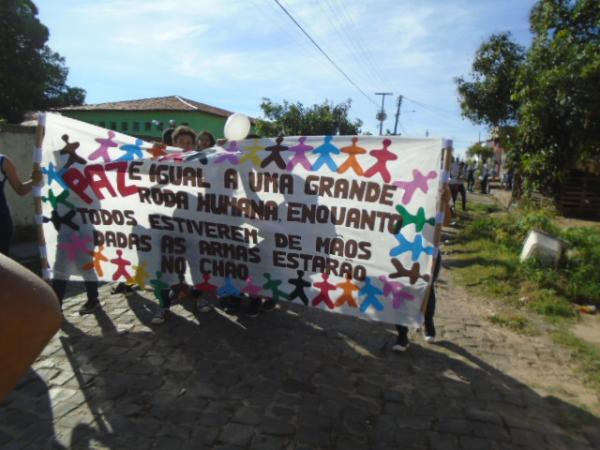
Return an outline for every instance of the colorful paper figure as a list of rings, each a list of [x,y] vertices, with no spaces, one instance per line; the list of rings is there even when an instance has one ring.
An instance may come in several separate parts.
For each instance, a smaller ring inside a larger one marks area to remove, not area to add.
[[[147,262],[145,261],[140,263],[136,266],[132,266],[135,271],[134,275],[131,280],[132,284],[137,285],[141,289],[145,289],[148,278],[149,280],[150,274],[147,269]]]
[[[353,169],[358,176],[362,176],[364,172],[358,160],[357,156],[363,154],[367,153],[367,150],[357,145],[358,137],[352,137],[352,145],[342,148],[341,152],[349,155],[345,162],[338,168],[338,173],[345,173],[348,169]]]
[[[68,158],[66,162],[63,166],[63,170],[69,167],[74,163],[78,163],[83,165],[87,163],[87,160],[78,155],[76,152],[80,145],[79,142],[69,143],[69,137],[66,133],[62,136],[62,140],[65,142],[65,146],[58,152],[62,155],[68,155]]]
[[[233,279],[229,276],[227,276],[224,281],[224,285],[218,289],[217,293],[219,297],[238,297],[241,295],[241,291],[233,283]]]
[[[404,287],[405,287],[402,283],[389,280],[385,275],[378,277],[383,284],[383,296],[392,296],[393,304],[393,309],[399,309],[403,305],[406,300],[410,301],[414,300],[414,296],[408,292],[404,291]]]
[[[261,159],[257,152],[264,150],[264,146],[260,145],[259,140],[254,138],[254,142],[252,146],[247,146],[243,147],[244,151],[240,159],[240,164],[244,164],[247,161],[251,161],[254,166],[259,167],[261,166]]]
[[[100,144],[99,148],[94,151],[88,155],[89,160],[95,160],[102,157],[104,163],[107,163],[111,161],[109,151],[111,148],[118,147],[118,143],[113,140],[116,134],[112,131],[108,131],[108,138],[97,138],[94,140]]]
[[[171,290],[174,294],[175,299],[180,301],[189,298],[191,295],[192,287],[185,281],[185,277],[184,273],[178,273],[178,283],[170,286]]]
[[[402,223],[400,228],[403,228],[411,224],[415,224],[416,231],[421,232],[426,224],[433,226],[436,224],[436,217],[426,218],[425,216],[425,212],[423,207],[419,207],[416,215],[412,215],[408,210],[401,205],[397,205],[396,210],[401,214],[402,218]]]
[[[148,149],[149,148],[144,148],[144,150],[151,154],[151,159],[157,160],[155,159],[157,159],[168,154],[166,150],[167,146],[163,144],[155,143],[154,143],[152,147]]]
[[[78,231],[80,226],[73,222],[73,220],[76,214],[76,210],[71,210],[63,216],[59,215],[56,209],[52,209],[51,218],[43,217],[43,223],[51,222],[56,230],[59,231],[64,224],[73,230]]]
[[[125,144],[120,147],[120,150],[122,150],[126,153],[121,156],[115,160],[116,162],[125,161],[132,161],[136,159],[143,159],[143,151],[141,146],[143,145],[144,141],[140,139],[136,139],[135,144]]]
[[[195,285],[194,288],[202,292],[211,293],[216,293],[218,288],[217,286],[210,283],[209,281],[211,277],[211,274],[207,272],[203,272],[203,282]]]
[[[352,282],[352,278],[350,274],[348,274],[345,281],[337,284],[337,288],[342,289],[343,293],[336,301],[334,306],[339,307],[347,305],[356,309],[358,306],[353,295],[355,292],[361,290],[358,286]]]
[[[99,277],[103,277],[104,274],[101,262],[109,262],[108,258],[103,254],[104,246],[100,246],[98,251],[92,251],[87,253],[92,257],[92,261],[89,263],[84,265],[82,268],[87,271],[88,270],[94,269],[96,273],[97,273]]]
[[[424,253],[430,255],[436,255],[436,248],[432,246],[428,247],[424,246],[424,242],[421,234],[416,235],[414,241],[410,241],[404,237],[401,233],[397,233],[394,237],[398,240],[399,245],[390,250],[390,256],[394,257],[407,252],[411,253],[412,262],[419,260],[421,254]]]
[[[387,149],[392,143],[390,139],[383,139],[383,149],[372,150],[369,154],[376,158],[377,162],[363,173],[365,177],[370,178],[379,173],[385,183],[389,183],[391,180],[391,176],[387,167],[388,162],[398,159],[398,156]]]
[[[253,279],[250,275],[245,281],[246,285],[242,288],[242,292],[245,293],[248,297],[252,298],[257,297],[259,296],[261,291],[262,291],[262,287],[253,283]]]
[[[59,171],[54,163],[50,162],[47,168],[45,167],[41,169],[43,174],[47,175],[47,183],[49,187],[52,183],[54,181],[62,187],[63,189],[68,190],[69,188],[65,182],[62,177],[66,173],[67,169],[62,167]]]
[[[383,293],[380,289],[373,285],[371,281],[371,277],[366,277],[365,281],[365,285],[360,289],[359,293],[359,297],[365,297],[365,299],[362,303],[360,307],[360,311],[364,313],[371,307],[378,311],[382,311],[384,307],[377,297],[383,295]]]
[[[58,247],[66,252],[67,260],[71,262],[75,261],[79,255],[89,253],[88,244],[92,242],[92,238],[89,236],[82,237],[76,233],[72,233],[70,242],[64,241],[58,243]]]
[[[301,270],[297,270],[297,278],[292,278],[288,280],[288,283],[296,287],[294,289],[289,295],[289,301],[292,301],[297,298],[301,300],[304,305],[308,305],[308,299],[304,290],[312,285],[311,283],[303,278],[305,273]]]
[[[156,299],[158,300],[161,307],[165,307],[166,301],[165,295],[169,295],[168,294],[169,285],[162,280],[163,273],[157,270],[155,279],[150,280],[150,284],[153,288],[153,292]]]
[[[420,274],[420,263],[417,262],[413,263],[410,270],[406,269],[398,259],[394,258],[391,261],[397,271],[391,274],[390,273],[390,278],[400,278],[405,277],[409,278],[411,285],[415,284],[418,279],[420,278],[429,283],[430,278],[429,274]]]
[[[220,164],[226,162],[228,162],[233,165],[237,165],[241,162],[238,157],[241,153],[239,146],[237,141],[230,141],[228,147],[224,150],[227,152],[222,154],[215,159],[215,164]]]
[[[57,209],[59,204],[62,204],[70,209],[74,209],[75,207],[74,205],[67,201],[68,196],[69,198],[70,193],[68,190],[64,190],[56,197],[52,189],[49,189],[48,193],[48,197],[43,196],[42,199],[45,202],[49,202],[53,209]]]
[[[270,153],[262,162],[260,165],[261,168],[265,168],[273,162],[278,167],[282,170],[286,168],[286,163],[283,158],[281,154],[283,151],[287,151],[288,147],[281,144],[284,138],[280,136],[276,140],[276,145],[270,146],[265,148],[264,150]]]
[[[333,172],[337,172],[338,168],[335,162],[330,155],[334,154],[337,155],[341,152],[336,146],[331,143],[333,136],[324,136],[324,143],[320,146],[313,150],[313,153],[320,155],[318,159],[314,163],[312,166],[312,171],[318,171],[323,165],[327,165],[328,168]]]
[[[298,139],[299,144],[289,148],[289,151],[294,153],[294,155],[288,163],[287,166],[287,171],[292,172],[295,166],[299,164],[307,170],[310,171],[312,168],[310,161],[306,158],[306,153],[314,149],[312,146],[304,144],[307,137],[303,136]]]
[[[334,309],[334,304],[330,297],[329,292],[337,290],[337,286],[329,282],[328,283],[329,273],[322,273],[322,281],[314,283],[314,286],[320,290],[319,294],[312,300],[312,305],[316,306],[323,302],[326,304],[329,309]]]
[[[123,258],[122,255],[123,253],[121,249],[116,250],[117,258],[110,260],[111,263],[117,266],[117,269],[112,276],[112,280],[115,281],[119,280],[120,278],[124,278],[126,282],[130,282],[132,278],[127,270],[127,266],[131,265],[130,261]]]
[[[272,291],[270,298],[274,301],[278,301],[280,297],[285,299],[289,298],[287,294],[279,289],[279,287],[283,281],[279,280],[272,279],[270,273],[265,273],[264,278],[268,281],[263,285],[263,289]]]
[[[397,181],[391,184],[405,190],[402,199],[402,203],[406,205],[410,202],[416,190],[420,190],[424,193],[427,193],[429,189],[428,183],[433,180],[437,177],[436,171],[430,171],[427,175],[423,175],[417,168],[412,171],[413,177],[413,181]]]

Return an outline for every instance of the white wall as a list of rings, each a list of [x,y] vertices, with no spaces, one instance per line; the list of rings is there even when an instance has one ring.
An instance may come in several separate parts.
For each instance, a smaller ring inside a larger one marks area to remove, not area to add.
[[[10,158],[16,166],[18,174],[23,181],[28,180],[31,174],[33,151],[35,144],[35,126],[11,125],[3,125],[0,125],[0,152]],[[33,217],[34,213],[33,200],[31,194],[22,197],[17,195],[11,187],[6,181],[4,189],[11,211],[15,229],[28,226],[34,226],[34,221]]]

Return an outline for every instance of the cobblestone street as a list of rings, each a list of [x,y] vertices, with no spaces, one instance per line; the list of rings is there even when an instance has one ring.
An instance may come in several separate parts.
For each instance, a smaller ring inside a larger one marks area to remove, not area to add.
[[[484,311],[459,287],[453,285],[450,270],[443,270],[438,291],[438,344],[430,345],[413,333],[413,344],[405,354],[392,353],[393,327],[282,303],[276,312],[253,319],[227,315],[217,310],[197,317],[179,304],[163,326],[149,325],[156,304],[146,292],[111,296],[109,286],[101,287],[102,309],[81,318],[76,311],[86,298],[81,293],[66,300],[64,329],[51,341],[26,377],[0,406],[0,447],[4,449],[87,448],[130,449],[317,449],[585,449],[600,448],[600,419],[577,405],[568,389],[553,389],[554,385],[573,386],[579,399],[589,399],[588,410],[592,410],[599,400],[586,390],[568,366],[566,356],[539,337],[523,337],[493,326],[483,318]]]

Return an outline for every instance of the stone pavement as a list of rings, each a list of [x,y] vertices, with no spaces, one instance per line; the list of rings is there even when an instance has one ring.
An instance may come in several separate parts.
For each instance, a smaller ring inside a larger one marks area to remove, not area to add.
[[[170,320],[160,327],[149,324],[156,304],[146,292],[111,296],[107,285],[101,288],[104,308],[89,316],[79,317],[76,312],[86,296],[79,294],[65,301],[65,327],[52,340],[26,377],[0,406],[0,448],[153,449],[419,449],[600,449],[599,418],[572,403],[567,392],[550,389],[553,383],[578,386],[589,396],[560,353],[541,339],[515,335],[490,325],[478,303],[452,282],[450,269],[442,271],[438,296],[439,344],[428,345],[415,333],[412,347],[404,354],[392,354],[393,327],[286,304],[255,319],[225,315],[217,310],[197,317],[181,305],[175,306]]]

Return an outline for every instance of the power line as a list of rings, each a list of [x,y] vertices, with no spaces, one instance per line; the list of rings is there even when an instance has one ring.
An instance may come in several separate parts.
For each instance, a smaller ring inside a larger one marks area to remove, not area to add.
[[[312,43],[327,59],[358,91],[362,94],[365,98],[376,106],[379,105],[356,84],[333,60],[317,43],[308,33],[278,0],[273,0],[304,34]]]

